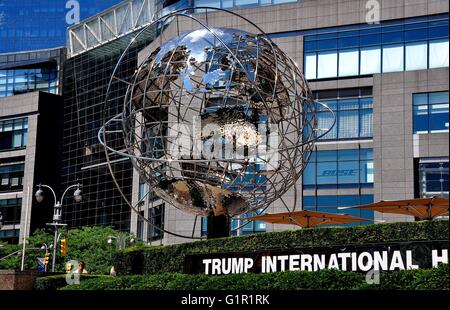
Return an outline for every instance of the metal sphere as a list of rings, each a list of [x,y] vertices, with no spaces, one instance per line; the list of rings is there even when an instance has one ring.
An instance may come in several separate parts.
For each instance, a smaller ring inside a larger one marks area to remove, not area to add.
[[[294,185],[304,169],[316,137],[317,121],[314,101],[309,87],[298,67],[286,54],[264,35],[256,35],[238,30],[222,28],[205,28],[188,32],[168,41],[152,52],[136,71],[125,97],[124,110],[121,117],[126,150],[141,178],[150,184],[156,195],[176,207],[189,213],[202,216],[226,214],[232,216],[267,206],[279,198]]]

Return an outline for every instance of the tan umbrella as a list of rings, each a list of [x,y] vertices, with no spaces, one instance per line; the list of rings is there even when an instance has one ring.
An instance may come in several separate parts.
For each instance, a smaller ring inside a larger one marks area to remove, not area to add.
[[[343,214],[339,214],[304,210],[303,211],[287,212],[284,213],[268,214],[246,218],[248,220],[259,220],[271,223],[278,224],[292,224],[300,226],[305,228],[318,226],[319,225],[338,224],[342,224],[354,222],[366,222],[371,220],[366,219]]]
[[[376,203],[354,207],[347,207],[350,208],[357,208],[361,209],[372,210],[383,213],[401,214],[418,217],[422,220],[430,220],[438,216],[448,215],[449,203],[448,199],[436,197],[424,198],[393,201],[381,201]]]

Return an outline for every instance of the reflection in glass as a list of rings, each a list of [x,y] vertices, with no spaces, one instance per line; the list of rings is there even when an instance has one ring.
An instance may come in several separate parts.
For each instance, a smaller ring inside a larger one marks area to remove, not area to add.
[[[442,40],[430,41],[429,50],[430,55],[429,60],[429,68],[449,67],[449,42],[447,38],[446,40]]]
[[[359,69],[359,54],[358,50],[354,49],[350,50],[339,51],[339,76],[351,76],[358,75]]]
[[[335,52],[321,52],[319,53],[318,54],[318,67],[317,78],[325,78],[336,77],[337,75],[337,53]]]
[[[427,44],[426,42],[419,42],[406,45],[406,66],[405,70],[416,70],[427,69],[427,61],[428,57]]]
[[[387,46],[383,47],[383,73],[403,71],[404,57],[404,50],[403,45],[389,45],[391,46]]]

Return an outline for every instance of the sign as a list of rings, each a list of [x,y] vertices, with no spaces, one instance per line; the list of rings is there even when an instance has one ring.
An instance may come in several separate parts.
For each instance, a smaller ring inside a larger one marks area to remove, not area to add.
[[[44,258],[37,258],[38,271],[41,272],[45,272],[46,270],[44,262]]]
[[[238,252],[203,254],[192,254],[186,255],[185,260],[184,273],[195,274],[201,273],[209,275],[218,275],[244,273],[264,273],[290,271],[298,270],[313,271],[324,269],[338,269],[346,271],[365,272],[372,270],[387,271],[436,267],[440,263],[448,263],[448,239],[439,241],[417,241],[377,244],[349,245],[326,247],[314,247],[295,249],[273,249],[248,252]]]

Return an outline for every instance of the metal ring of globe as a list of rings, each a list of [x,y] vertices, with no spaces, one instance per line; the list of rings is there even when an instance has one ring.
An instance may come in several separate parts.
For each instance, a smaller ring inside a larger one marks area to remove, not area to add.
[[[319,134],[316,110],[318,105],[322,105],[334,115],[328,107],[313,100],[312,93],[303,75],[293,60],[277,47],[267,35],[255,24],[236,13],[223,9],[197,7],[189,10],[204,10],[207,17],[208,10],[222,11],[242,19],[258,31],[259,35],[229,28],[211,27],[194,16],[187,14],[185,9],[173,12],[157,19],[138,33],[131,41],[117,63],[109,84],[104,107],[105,123],[97,136],[104,146],[110,172],[119,191],[132,210],[157,229],[179,237],[196,239],[197,237],[178,234],[153,225],[148,219],[142,217],[135,207],[124,194],[118,183],[113,171],[111,156],[117,155],[129,158],[141,177],[161,199],[180,209],[196,216],[219,215],[224,213],[232,217],[250,211],[264,210],[274,201],[279,200],[289,212],[294,211],[297,200],[296,182],[303,171],[313,149],[315,141],[329,132],[333,126]],[[191,19],[202,28],[180,34],[177,26],[177,37],[170,39],[148,55],[128,81],[118,75],[120,65],[134,43],[154,25],[164,25],[181,17]],[[112,117],[107,109],[110,101],[117,103],[117,98],[113,98],[111,89],[114,82],[125,83],[127,87],[122,112]],[[293,209],[289,207],[282,197],[290,188],[294,188]],[[108,134],[125,144],[125,151],[116,149],[108,141]],[[122,139],[117,139],[117,134],[122,134]]]

